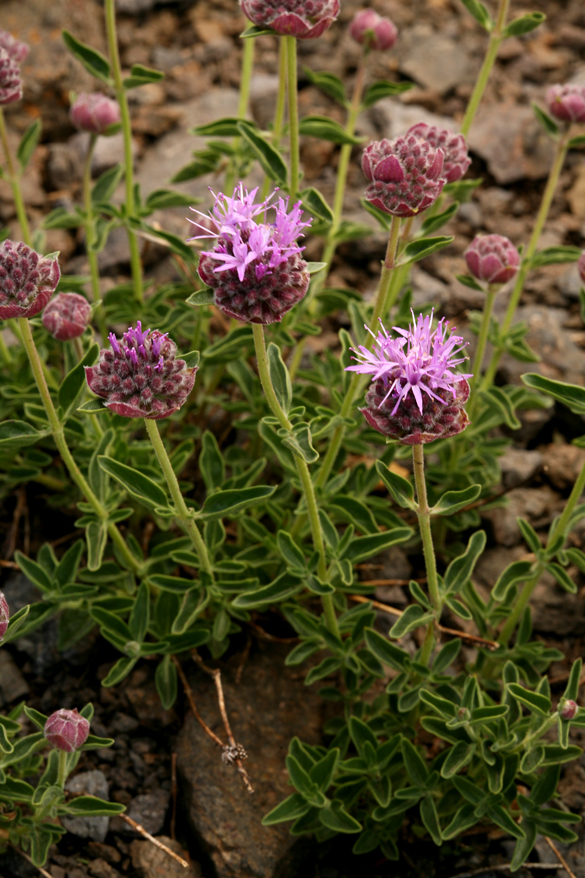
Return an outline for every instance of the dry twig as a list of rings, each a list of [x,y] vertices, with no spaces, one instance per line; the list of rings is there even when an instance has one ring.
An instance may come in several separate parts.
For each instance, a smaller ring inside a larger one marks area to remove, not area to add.
[[[175,828],[176,824],[177,798],[177,774],[176,770],[177,756],[176,752],[171,753],[171,772],[172,794],[172,811],[170,823],[170,835],[173,842],[176,838]]]
[[[135,830],[145,837],[145,838],[178,862],[185,868],[189,867],[188,862],[182,858],[159,840],[151,835],[138,823],[124,813],[117,815],[131,826]]]
[[[569,876],[569,878],[577,878],[573,872],[568,865],[565,859],[561,853],[553,842],[549,837],[544,836],[544,838],[556,857],[558,858],[559,862],[565,870]]]

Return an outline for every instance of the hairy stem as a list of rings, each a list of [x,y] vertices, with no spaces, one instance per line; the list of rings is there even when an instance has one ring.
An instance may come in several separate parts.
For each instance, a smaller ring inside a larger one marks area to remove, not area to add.
[[[279,147],[284,125],[284,118],[286,106],[287,62],[287,45],[285,41],[285,37],[279,37],[279,74],[277,98],[273,126],[271,143],[275,148]],[[273,181],[269,175],[265,173],[261,194],[261,200],[265,200],[269,193]]]
[[[289,169],[289,191],[293,204],[296,200],[299,180],[300,159],[299,154],[299,132],[297,66],[296,37],[291,36],[282,37],[286,42],[289,125],[290,164]]]
[[[413,446],[413,457],[414,473],[418,504],[417,515],[423,548],[429,593],[430,598],[436,613],[437,621],[439,621],[442,609],[442,602],[439,589],[435,555],[430,523],[430,513],[428,502],[424,469],[424,457],[423,444]]]
[[[498,10],[495,25],[490,35],[487,51],[460,128],[462,134],[467,137],[486,88],[502,41],[508,13],[510,0],[499,0]]]
[[[13,196],[18,220],[21,228],[22,238],[24,242],[29,246],[31,245],[31,235],[25,206],[20,185],[20,174],[16,168],[9,145],[3,110],[0,105],[0,138],[2,142],[4,152],[9,173],[8,176]]]
[[[94,231],[94,216],[93,211],[91,165],[97,138],[97,134],[91,134],[83,171],[83,192],[85,216],[84,224],[85,228],[87,256],[90,270],[92,299],[98,306],[96,315],[103,344],[106,344],[107,336],[107,327],[103,302],[101,296],[97,253],[91,249],[95,238]]]

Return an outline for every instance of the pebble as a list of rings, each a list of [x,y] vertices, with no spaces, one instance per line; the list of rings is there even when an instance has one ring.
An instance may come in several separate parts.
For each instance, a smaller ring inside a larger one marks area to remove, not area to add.
[[[96,796],[105,800],[109,800],[109,784],[103,772],[99,770],[94,770],[76,774],[66,782],[65,789],[71,793]],[[103,843],[108,832],[110,819],[106,816],[78,817],[64,817],[60,820],[68,831],[82,838],[90,838],[95,841]]]

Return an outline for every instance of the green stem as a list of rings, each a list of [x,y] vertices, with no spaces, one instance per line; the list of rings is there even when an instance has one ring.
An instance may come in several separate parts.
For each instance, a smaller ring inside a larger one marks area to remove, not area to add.
[[[474,360],[472,367],[472,377],[470,383],[470,403],[468,407],[468,414],[471,421],[476,408],[478,396],[476,392],[481,380],[481,375],[493,309],[496,294],[500,288],[500,284],[489,284],[486,293],[486,301],[483,313]]]
[[[59,751],[58,768],[58,774],[56,784],[63,789],[67,776],[67,752],[61,750]]]
[[[192,514],[188,508],[181,492],[178,480],[160,435],[157,422],[153,420],[145,419],[144,423],[167,483],[176,510],[178,519],[184,529],[191,539],[198,556],[201,568],[213,579],[213,570],[206,546]]]
[[[243,49],[238,110],[237,115],[239,119],[245,119],[248,112],[249,101],[254,58],[255,38],[248,38],[243,40]],[[237,159],[235,154],[230,160],[226,175],[225,190],[228,193],[232,191],[235,184],[235,176],[237,168]],[[231,143],[236,154],[241,138],[235,137]]]
[[[116,97],[120,107],[124,147],[126,209],[128,221],[134,215],[135,208],[132,147],[132,132],[126,92],[123,83],[116,29],[115,6],[115,0],[105,0],[105,7],[106,29]],[[131,229],[127,228],[133,282],[135,294],[138,301],[142,305],[144,298],[142,268],[137,238]]]
[[[28,320],[24,318],[19,318],[19,325],[23,343],[28,355],[33,373],[49,422],[53,438],[70,476],[92,508],[96,516],[102,521],[107,522],[107,529],[110,537],[127,563],[130,569],[139,572],[141,568],[138,561],[129,550],[116,524],[108,521],[108,512],[96,496],[74,460],[65,438],[63,427],[57,415],[46,381],[41,361],[33,339]]]
[[[9,366],[13,363],[13,359],[8,346],[5,341],[4,336],[0,330],[0,355],[5,366]]]
[[[522,257],[522,261],[508,305],[501,329],[504,335],[509,331],[523,291],[525,281],[538,245],[551,206],[568,150],[569,136],[568,130],[558,141],[554,158],[530,239],[526,250]],[[489,387],[493,382],[503,351],[494,351],[491,361],[482,385],[482,389]]]
[[[462,134],[467,137],[485,90],[502,41],[508,13],[510,0],[500,0],[495,26],[490,35],[488,47],[481,69],[460,127]]]
[[[328,578],[324,539],[318,513],[318,508],[313,484],[306,461],[294,454],[295,462],[303,491],[312,533],[313,545],[319,556],[318,567],[318,575],[321,580],[326,582]],[[270,375],[263,326],[258,324],[252,324],[259,376],[269,407],[283,429],[292,432],[292,425],[276,396]],[[331,595],[321,595],[322,603],[328,626],[332,633],[339,637],[339,629],[333,601]]]
[[[287,65],[287,46],[285,41],[285,37],[279,37],[279,73],[277,98],[275,112],[271,143],[277,149],[279,145],[284,125],[284,117],[286,105]],[[275,182],[265,173],[261,194],[261,200],[265,200],[269,193],[271,187]]]
[[[83,193],[85,216],[86,251],[90,270],[92,299],[98,306],[96,315],[98,322],[103,345],[107,340],[107,327],[103,302],[101,296],[97,253],[91,249],[94,239],[94,218],[92,196],[92,184],[91,165],[97,139],[97,134],[91,134],[83,171]]]
[[[286,42],[289,124],[290,165],[289,170],[289,191],[292,201],[296,202],[299,179],[299,130],[297,68],[296,37],[287,36],[283,38]]]
[[[9,173],[9,183],[12,190],[17,217],[20,225],[23,240],[29,247],[31,244],[31,235],[25,206],[20,186],[20,174],[16,168],[10,149],[2,106],[0,108],[0,138],[2,142]]]
[[[424,469],[424,457],[423,444],[413,446],[413,458],[414,474],[418,503],[417,514],[424,554],[429,595],[435,611],[437,621],[439,621],[442,609],[442,602],[439,589],[435,555],[430,523],[430,508],[429,510]]]

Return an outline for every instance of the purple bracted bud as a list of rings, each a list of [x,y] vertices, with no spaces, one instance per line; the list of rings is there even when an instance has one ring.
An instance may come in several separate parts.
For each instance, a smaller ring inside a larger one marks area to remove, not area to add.
[[[8,628],[10,615],[9,611],[9,607],[6,599],[3,593],[0,591],[0,643],[5,635]]]
[[[564,721],[570,721],[576,718],[579,711],[579,707],[575,701],[570,699],[562,699],[558,710],[560,718]]]
[[[381,17],[372,8],[356,13],[351,23],[349,31],[350,35],[355,41],[369,49],[384,51],[393,48],[399,32],[393,22],[388,18]]]
[[[83,93],[79,95],[71,107],[69,115],[73,125],[80,130],[99,135],[104,134],[108,127],[121,121],[120,109],[117,102],[98,92],[87,94]]]
[[[275,205],[270,203],[276,194],[276,190],[267,200],[255,205],[256,189],[249,193],[240,182],[231,198],[220,193],[205,225],[189,220],[205,233],[194,237],[215,239],[213,250],[202,252],[199,265],[199,277],[214,290],[215,303],[224,313],[245,322],[266,325],[281,321],[283,316],[306,295],[310,279],[307,264],[301,255],[302,249],[296,241],[311,223],[302,221],[301,202],[295,204],[289,213],[289,199],[279,198]],[[275,211],[273,222],[268,222],[267,213],[270,209]],[[210,217],[213,222],[213,232],[208,230]]]
[[[417,321],[407,331],[394,326],[399,338],[391,338],[380,321],[381,329],[377,337],[369,330],[374,339],[373,349],[362,346],[354,350],[359,365],[350,366],[345,370],[372,375],[372,384],[365,396],[366,406],[360,410],[370,425],[384,435],[407,445],[423,444],[460,433],[468,426],[469,422],[463,407],[469,396],[470,389],[467,380],[471,375],[453,371],[467,358],[459,356],[465,343],[461,337],[453,335],[444,318],[440,320],[435,330],[431,330],[433,317],[420,314]]]
[[[577,265],[578,270],[580,278],[583,284],[585,284],[585,250],[584,250],[578,260]]]
[[[187,367],[184,360],[176,358],[177,348],[174,342],[158,330],[143,330],[139,320],[134,328],[130,327],[119,341],[112,332],[109,337],[111,349],[101,349],[97,365],[85,368],[89,388],[97,395],[105,399],[104,405],[116,414],[126,417],[158,420],[170,416],[183,405],[194,385],[197,367]]]
[[[43,312],[42,321],[45,328],[54,338],[60,341],[67,341],[78,337],[82,335],[89,323],[91,312],[91,307],[88,301],[81,295],[74,293],[60,293],[51,300]]]
[[[22,242],[16,243],[6,239],[0,246],[0,319],[8,319],[18,317],[29,318],[41,312],[53,294],[60,279],[60,268],[57,260],[42,256]]]
[[[520,256],[518,251],[507,237],[494,234],[489,235],[479,235],[475,237],[465,252],[464,256],[469,270],[473,276],[479,280],[489,284],[503,284],[510,280],[517,273],[520,263]]]
[[[29,53],[30,49],[27,43],[18,40],[10,33],[8,31],[0,30],[0,48],[4,49],[10,56],[13,60],[20,64],[25,60]]]
[[[270,28],[278,34],[285,36],[291,36],[301,39],[308,39],[320,37],[330,26],[339,14],[339,0],[239,0],[244,15],[255,25],[264,28]]]
[[[44,727],[44,736],[55,749],[70,753],[79,749],[86,741],[89,735],[90,725],[89,721],[79,714],[77,710],[61,709],[50,715]]]
[[[576,122],[580,123],[585,122],[585,86],[573,84],[568,84],[564,85],[554,85],[547,90],[546,97],[549,112],[558,119],[565,122]]]
[[[455,133],[447,129],[438,128],[421,122],[411,127],[405,136],[413,135],[428,143],[435,149],[440,148],[444,155],[443,168],[443,175],[449,183],[455,182],[461,179],[467,171],[471,163],[471,159],[468,155],[466,141],[463,135]]]
[[[443,169],[444,155],[441,148],[436,149],[428,142],[412,134],[408,134],[393,141],[385,140],[373,142],[364,151],[362,158],[362,168],[365,175],[371,182],[365,193],[366,199],[384,212],[400,217],[414,216],[434,203],[441,193],[447,181]]]
[[[0,105],[8,105],[21,99],[23,94],[22,87],[22,83],[19,64],[9,53],[6,49],[0,47]]]

